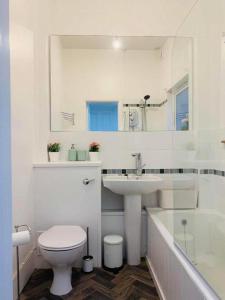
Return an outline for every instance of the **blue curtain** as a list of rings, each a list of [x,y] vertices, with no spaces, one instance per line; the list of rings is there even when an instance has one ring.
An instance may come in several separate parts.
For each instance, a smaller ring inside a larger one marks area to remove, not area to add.
[[[118,131],[118,103],[116,102],[89,102],[87,103],[88,107],[88,129],[91,131]]]

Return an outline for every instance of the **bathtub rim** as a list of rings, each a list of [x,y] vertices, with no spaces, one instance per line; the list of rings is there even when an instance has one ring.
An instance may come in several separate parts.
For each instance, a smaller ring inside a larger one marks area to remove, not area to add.
[[[163,212],[167,213],[168,212],[172,213],[175,210],[167,210],[159,208],[146,208],[148,217],[150,217],[156,226],[164,240],[165,240],[167,244],[170,249],[174,254],[183,267],[189,277],[196,285],[206,300],[219,300],[221,299],[209,284],[203,277],[199,271],[194,267],[181,250],[174,242],[173,236],[171,234],[165,226],[156,215],[157,212]],[[156,284],[158,290],[161,295],[160,296],[161,299],[166,300],[166,298],[162,291],[161,287],[153,266],[151,262],[150,258],[146,257],[149,266],[151,270],[150,271],[153,277]],[[209,210],[203,209],[198,209],[199,212],[204,213],[209,213]],[[182,212],[179,209],[178,212]],[[186,210],[189,212],[191,210]]]

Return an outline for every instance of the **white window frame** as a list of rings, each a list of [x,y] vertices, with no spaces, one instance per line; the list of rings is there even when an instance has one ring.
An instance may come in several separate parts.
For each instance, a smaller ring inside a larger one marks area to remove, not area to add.
[[[170,97],[172,101],[173,123],[173,127],[174,131],[178,131],[176,129],[176,99],[177,95],[185,89],[188,88],[188,92],[189,100],[188,105],[189,103],[189,113],[188,117],[189,121],[189,129],[186,131],[191,131],[193,127],[192,108],[192,76],[191,76],[188,74],[187,74],[181,78],[169,91],[168,89],[168,97]]]

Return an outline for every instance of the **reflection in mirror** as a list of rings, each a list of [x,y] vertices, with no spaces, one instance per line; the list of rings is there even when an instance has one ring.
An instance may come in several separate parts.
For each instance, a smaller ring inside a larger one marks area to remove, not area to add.
[[[99,36],[50,36],[50,63],[51,131],[69,131],[73,130],[84,131],[126,131],[131,132],[165,130],[189,130],[191,126],[192,90],[191,86],[192,80],[192,40],[188,38],[156,37],[121,37]]]

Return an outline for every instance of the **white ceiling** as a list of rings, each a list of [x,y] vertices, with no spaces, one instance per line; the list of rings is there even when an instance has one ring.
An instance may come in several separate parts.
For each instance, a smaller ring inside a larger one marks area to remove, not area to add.
[[[160,49],[168,38],[169,37],[121,37],[101,36],[60,36],[61,43],[63,48],[70,49],[113,49],[113,39],[117,39],[120,41],[122,49],[131,50],[153,50]]]
[[[111,0],[52,0],[38,0],[38,3],[42,3],[44,7],[40,4],[41,14],[48,12],[48,25],[50,32],[78,34],[104,34],[133,35],[142,35],[167,36],[175,35],[189,13],[198,0]]]

